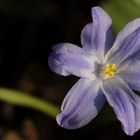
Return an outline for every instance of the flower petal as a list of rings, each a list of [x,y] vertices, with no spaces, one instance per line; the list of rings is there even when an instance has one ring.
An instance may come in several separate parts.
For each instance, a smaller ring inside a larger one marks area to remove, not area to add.
[[[128,72],[120,72],[119,75],[128,85],[131,89],[138,91],[140,91],[140,72],[126,71]]]
[[[83,46],[88,48],[89,49],[93,49],[96,51],[94,52],[100,53],[99,56],[102,60],[105,54],[110,48],[112,45],[114,40],[112,34],[111,30],[111,26],[112,22],[110,17],[102,8],[98,7],[93,7],[92,9],[92,13],[93,23],[91,23],[85,26],[82,31],[81,34],[81,42]]]
[[[105,58],[108,63],[115,63],[119,66],[117,67],[121,67],[122,64],[124,64],[124,62],[130,61],[129,63],[135,62],[134,61],[140,52],[140,19],[136,19],[126,25],[123,30],[119,33],[115,41],[113,46],[110,50],[106,55],[106,58]],[[131,58],[133,59],[130,59]]]
[[[55,45],[53,48],[54,52],[51,53],[48,60],[48,63],[50,67],[50,69],[58,74],[66,76],[71,75],[75,75],[81,77],[88,77],[92,76],[94,77],[93,73],[95,68],[96,68],[96,64],[94,63],[95,57],[90,54],[89,53],[85,51],[81,48],[73,44],[67,43],[60,43],[62,44]]]
[[[79,128],[89,123],[98,113],[104,104],[106,99],[105,100],[105,96],[101,93],[100,88],[101,82],[100,80],[96,80],[94,81],[83,78],[81,78],[72,88],[67,95],[64,100],[61,108],[62,112],[57,117],[57,121],[59,125],[65,128],[70,129],[74,129]]]
[[[116,114],[118,119],[121,121],[123,130],[124,130],[127,135],[133,135],[140,127],[140,98],[136,95],[133,92],[121,78],[117,77],[115,78],[109,79],[105,81],[104,82],[102,88],[107,99],[109,103],[113,108]]]

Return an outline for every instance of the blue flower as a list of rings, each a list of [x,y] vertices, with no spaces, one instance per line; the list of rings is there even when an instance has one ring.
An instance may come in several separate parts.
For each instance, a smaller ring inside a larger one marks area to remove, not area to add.
[[[53,47],[53,51],[50,55],[48,61],[51,70],[59,74],[64,76],[73,75],[80,77],[79,81],[74,85],[65,98],[62,104],[61,111],[62,111],[57,117],[57,121],[59,125],[65,128],[70,129],[74,129],[79,128],[87,124],[94,118],[95,118],[107,100],[114,111],[118,120],[122,123],[122,128],[127,135],[132,135],[139,130],[140,126],[140,99],[132,90],[140,91],[140,28],[140,18],[136,19],[126,25],[122,31],[118,34],[115,40],[112,35],[111,28],[112,21],[108,14],[104,10],[99,7],[92,7],[92,14],[93,22],[85,26],[81,33],[81,40],[82,48],[70,43],[66,43],[58,44]]]

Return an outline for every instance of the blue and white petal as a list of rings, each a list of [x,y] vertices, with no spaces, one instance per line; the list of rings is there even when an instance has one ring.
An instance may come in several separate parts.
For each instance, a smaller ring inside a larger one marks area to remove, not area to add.
[[[102,61],[104,57],[104,56],[108,50],[109,50],[112,45],[114,41],[111,30],[112,21],[110,17],[102,8],[98,7],[93,7],[92,9],[92,13],[93,23],[91,23],[85,26],[82,31],[81,34],[81,40],[82,46],[89,49],[93,49],[98,55],[99,59]]]
[[[57,121],[59,125],[65,128],[70,129],[74,129],[79,128],[87,124],[94,118],[95,118],[98,113],[104,104],[106,100],[105,97],[100,90],[101,81],[97,79],[92,81],[84,78],[81,78],[72,88],[68,93],[64,100],[61,108],[62,112],[57,116]]]
[[[104,94],[106,97],[108,102],[115,112],[117,117],[120,121],[122,125],[122,127],[124,131],[127,135],[133,135],[140,127],[140,98],[135,94],[133,92],[128,86],[121,78],[117,77],[104,81],[104,82],[102,86],[103,92],[104,90]]]
[[[93,74],[97,64],[95,63],[96,59],[95,56],[90,54],[91,52],[86,51],[79,47],[73,44],[69,43],[60,43],[62,44],[58,44],[53,47],[53,51],[50,55],[48,59],[48,62],[50,69],[58,74],[65,76],[71,75],[75,75],[79,77],[94,77],[94,74]]]
[[[127,66],[133,63],[137,60],[138,56],[140,56],[140,19],[136,19],[126,25],[122,31],[120,32],[116,38],[115,42],[114,42],[113,46],[105,56],[106,62],[111,63],[116,63],[120,68],[123,67]]]
[[[122,72],[121,71],[118,75],[125,81],[130,88],[136,91],[140,91],[140,72],[126,71]]]

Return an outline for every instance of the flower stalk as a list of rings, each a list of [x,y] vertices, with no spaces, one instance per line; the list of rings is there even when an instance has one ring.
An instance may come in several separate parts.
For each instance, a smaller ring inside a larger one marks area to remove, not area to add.
[[[4,88],[0,88],[0,100],[13,105],[16,105],[30,108],[40,111],[53,118],[55,118],[58,113],[59,113],[59,109],[54,105],[51,103],[47,101],[44,101],[40,99],[23,92],[9,89]]]

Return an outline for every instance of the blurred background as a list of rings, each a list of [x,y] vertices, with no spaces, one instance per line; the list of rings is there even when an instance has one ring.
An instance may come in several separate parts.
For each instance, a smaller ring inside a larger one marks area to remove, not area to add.
[[[36,97],[50,102],[59,108],[67,92],[78,79],[73,76],[63,77],[55,74],[49,70],[47,61],[49,53],[51,52],[51,47],[56,44],[62,42],[70,42],[80,46],[80,33],[84,25],[92,21],[90,7],[96,6],[100,6],[106,10],[111,16],[113,20],[113,28],[114,36],[128,22],[133,19],[140,16],[140,0],[67,0],[0,0],[0,86],[3,87],[19,90]],[[56,123],[55,119],[39,111],[27,107],[17,106],[0,101],[0,140],[71,140],[82,139],[105,140],[105,139],[112,140],[136,140],[140,138],[140,130],[134,136],[130,137],[126,136],[122,130],[120,124],[117,120],[111,108],[106,104],[98,116],[91,123],[84,127],[76,130],[67,130],[59,127]]]

